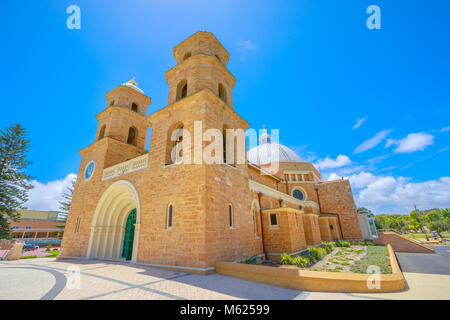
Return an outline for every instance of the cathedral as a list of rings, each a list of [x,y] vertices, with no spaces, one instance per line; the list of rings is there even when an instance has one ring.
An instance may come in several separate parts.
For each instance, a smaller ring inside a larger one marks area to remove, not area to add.
[[[147,116],[151,100],[133,79],[106,93],[106,108],[97,115],[98,125],[94,143],[79,151],[82,158],[62,242],[60,258],[77,258],[127,261],[158,267],[202,274],[213,272],[217,261],[240,261],[251,258],[259,260],[277,260],[282,253],[299,254],[309,245],[320,245],[322,241],[343,239],[358,240],[363,237],[349,180],[322,181],[320,174],[311,162],[306,162],[292,150],[280,144],[264,130],[256,146],[245,152],[245,136],[224,134],[220,144],[224,150],[213,154],[222,161],[182,161],[197,157],[200,151],[213,143],[203,138],[209,130],[244,132],[251,125],[234,110],[232,92],[236,80],[227,68],[229,54],[212,33],[202,31],[194,34],[173,48],[176,65],[165,73],[169,91],[167,106]],[[244,147],[243,161],[239,161],[238,139]],[[148,129],[151,128],[150,146],[146,151]]]

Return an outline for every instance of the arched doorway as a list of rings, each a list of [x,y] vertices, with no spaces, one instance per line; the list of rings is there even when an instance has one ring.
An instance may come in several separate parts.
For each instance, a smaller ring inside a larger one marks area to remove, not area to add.
[[[97,259],[127,259],[136,262],[139,235],[140,219],[140,205],[137,191],[132,183],[126,180],[119,180],[108,187],[98,202],[91,226],[91,232],[87,257]]]

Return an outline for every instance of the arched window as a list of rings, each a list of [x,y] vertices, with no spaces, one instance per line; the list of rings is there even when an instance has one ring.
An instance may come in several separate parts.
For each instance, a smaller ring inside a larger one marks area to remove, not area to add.
[[[226,131],[227,127],[224,127],[223,130],[223,163],[227,163],[227,140]]]
[[[98,140],[100,140],[104,138],[106,126],[107,125],[103,125],[101,128],[98,138]]]
[[[237,157],[238,139],[239,141],[238,133],[237,131],[225,125],[223,128],[223,163],[225,163],[233,167],[235,167],[237,162]]]
[[[189,58],[190,56],[191,58],[191,52],[189,52],[185,53],[185,55],[183,57],[183,61]]]
[[[232,204],[229,204],[228,209],[229,220],[229,224],[230,228],[233,228],[234,224],[233,209]]]
[[[187,88],[188,90],[187,84],[187,80],[181,80],[177,86],[176,98],[176,102],[177,101],[186,97],[187,95]]]
[[[219,56],[217,55],[215,55],[216,58],[221,62],[222,62]]]
[[[300,190],[298,189],[294,189],[292,192],[292,196],[299,200],[306,200],[305,198],[305,194]]]
[[[110,103],[110,106],[113,106],[115,101],[113,99]]]
[[[132,105],[131,110],[135,112],[138,112],[138,105],[136,103],[132,103]]]
[[[181,94],[181,98],[185,98],[187,95],[187,83],[182,87]]]
[[[259,228],[258,221],[256,213],[256,208],[253,208],[252,211],[253,221],[254,227],[254,231],[255,237],[259,237]]]
[[[130,127],[129,130],[127,142],[129,144],[136,146],[137,142],[137,129],[133,127]]]
[[[219,83],[218,88],[219,97],[226,103],[227,102],[226,97],[226,90],[222,83]]]
[[[171,204],[170,203],[167,209],[167,213],[166,226],[167,229],[171,229],[172,225],[173,213],[173,205]]]

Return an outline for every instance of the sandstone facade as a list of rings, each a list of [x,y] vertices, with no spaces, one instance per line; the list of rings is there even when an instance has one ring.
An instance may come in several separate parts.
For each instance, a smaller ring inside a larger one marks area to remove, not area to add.
[[[107,108],[97,116],[99,123],[94,143],[80,151],[82,158],[62,245],[62,257],[82,257],[104,259],[125,259],[125,239],[132,235],[132,253],[130,261],[195,272],[211,272],[216,261],[236,261],[251,257],[272,258],[284,252],[294,254],[304,250],[308,244],[317,245],[323,240],[339,239],[341,231],[345,238],[361,238],[354,201],[348,181],[341,180],[331,183],[323,183],[319,173],[310,162],[277,162],[278,171],[272,172],[245,160],[245,139],[243,162],[236,161],[239,155],[230,156],[233,140],[221,138],[220,144],[226,146],[224,152],[212,152],[222,161],[208,164],[201,151],[211,146],[213,139],[205,139],[210,129],[224,130],[231,129],[244,131],[250,126],[233,108],[232,90],[236,80],[226,67],[230,55],[210,32],[197,32],[173,49],[177,65],[165,73],[169,87],[168,105],[146,117],[147,109],[151,102],[133,80],[107,93]],[[145,150],[148,127],[152,128],[149,150]],[[321,213],[329,213],[324,220]],[[235,153],[240,148],[233,146]]]

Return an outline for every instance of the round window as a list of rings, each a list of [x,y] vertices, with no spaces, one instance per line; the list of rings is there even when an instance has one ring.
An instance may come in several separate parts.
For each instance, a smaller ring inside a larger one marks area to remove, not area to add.
[[[302,192],[301,191],[297,189],[298,190],[294,190],[293,193],[293,197],[297,198],[299,200],[303,200],[304,196]]]
[[[87,180],[91,178],[89,177],[91,177],[93,173],[95,168],[95,164],[94,161],[91,161],[87,166],[85,170],[85,179]]]

